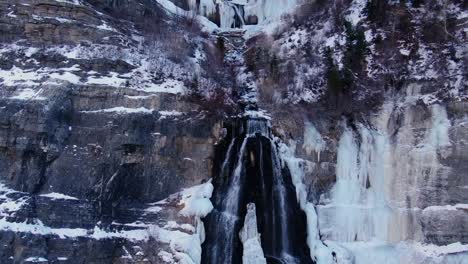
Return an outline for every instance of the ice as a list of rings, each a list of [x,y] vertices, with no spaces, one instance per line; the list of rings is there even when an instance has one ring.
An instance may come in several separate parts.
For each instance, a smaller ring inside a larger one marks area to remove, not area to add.
[[[307,244],[310,249],[310,255],[312,259],[317,261],[318,264],[329,264],[333,263],[332,252],[328,247],[324,245],[320,238],[318,218],[316,210],[313,204],[307,200],[307,187],[303,182],[305,161],[294,156],[295,146],[295,142],[290,142],[290,146],[288,146],[284,143],[280,143],[280,148],[279,150],[281,158],[290,171],[292,180],[296,190],[297,199],[300,205],[300,208],[306,213],[307,223]],[[274,140],[279,141],[279,138]]]
[[[431,106],[431,113],[432,119],[431,117],[432,125],[430,135],[428,139],[429,143],[433,145],[433,147],[438,148],[451,146],[449,135],[449,129],[451,125],[450,121],[448,118],[447,113],[445,108],[439,104],[435,104]]]
[[[247,205],[247,213],[245,217],[244,225],[239,234],[243,245],[243,257],[242,255],[243,264],[266,264],[266,259],[265,259],[261,245],[260,235],[257,229],[257,221],[255,204],[251,203]]]
[[[308,155],[309,155],[313,152],[317,153],[318,159],[319,162],[320,160],[320,154],[325,148],[325,142],[320,134],[312,123],[308,121],[306,121],[304,125],[304,140],[303,147]]]
[[[189,234],[177,230],[171,231],[164,229],[160,228],[156,228],[155,233],[158,240],[169,244],[172,251],[172,256],[176,259],[182,263],[191,263],[200,264],[201,260],[201,242],[199,234]],[[169,259],[169,256],[163,253],[166,257],[166,259]]]
[[[327,238],[340,242],[365,241],[378,237],[385,240],[387,236],[387,225],[390,215],[390,210],[387,206],[385,194],[385,178],[384,160],[388,146],[388,139],[360,125],[360,142],[359,146],[354,134],[350,129],[346,128],[339,142],[337,158],[337,181],[331,191],[331,204],[319,206],[320,221],[333,228],[327,233]]]

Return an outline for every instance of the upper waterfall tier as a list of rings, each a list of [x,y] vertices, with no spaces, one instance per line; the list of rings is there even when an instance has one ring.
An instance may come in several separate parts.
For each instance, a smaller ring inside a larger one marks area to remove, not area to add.
[[[277,20],[282,15],[293,10],[296,6],[299,0],[188,0],[188,5],[190,10],[194,10],[197,14],[208,17],[209,19],[218,24],[221,28],[232,28],[241,27],[245,25],[258,25],[263,24],[267,21]]]

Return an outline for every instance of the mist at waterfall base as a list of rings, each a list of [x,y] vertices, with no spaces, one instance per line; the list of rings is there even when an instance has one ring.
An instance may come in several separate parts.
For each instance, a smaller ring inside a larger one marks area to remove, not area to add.
[[[267,263],[313,263],[310,257],[310,251],[307,245],[307,226],[305,213],[300,208],[296,196],[296,191],[287,167],[282,167],[277,147],[272,138],[268,120],[243,118],[235,121],[228,129],[228,134],[225,141],[218,145],[216,156],[221,158],[216,161],[214,167],[216,177],[212,180],[215,188],[212,200],[215,209],[204,219],[206,230],[206,239],[203,245],[202,263],[209,264],[242,264],[243,247],[239,235],[247,210],[247,204],[254,203],[256,207],[258,230],[260,234],[262,247]]]

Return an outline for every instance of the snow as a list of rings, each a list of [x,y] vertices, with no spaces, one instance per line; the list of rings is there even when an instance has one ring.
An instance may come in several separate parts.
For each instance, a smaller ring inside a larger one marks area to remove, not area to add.
[[[5,86],[13,86],[19,84],[23,84],[30,85],[35,84],[32,82],[38,79],[39,79],[37,74],[35,71],[31,70],[23,70],[15,66],[14,66],[9,70],[0,70],[0,78]]]
[[[402,48],[402,49],[399,50],[400,54],[401,54],[405,56],[409,56],[410,52],[410,50]]]
[[[175,263],[174,260],[174,258],[172,254],[166,251],[162,250],[158,253],[158,255],[162,260],[163,262],[168,263]]]
[[[145,107],[131,108],[119,106],[119,107],[108,108],[106,109],[93,110],[85,111],[80,111],[83,113],[111,113],[126,114],[141,113],[145,113],[150,114],[155,110],[146,108]]]
[[[185,86],[183,82],[181,81],[176,80],[172,79],[168,79],[163,82],[163,83],[160,84],[152,83],[147,84],[144,86],[136,89],[141,90],[150,93],[161,93],[184,94],[185,92]]]
[[[185,207],[179,212],[183,215],[190,216],[205,217],[209,213],[210,213],[213,208],[213,206],[210,200],[212,193],[214,188],[210,180],[203,184],[186,189],[181,192],[182,198],[180,204]]]
[[[78,198],[70,196],[61,193],[51,192],[53,193],[49,193],[40,195],[41,197],[45,197],[50,198],[54,200],[58,199],[59,200],[78,200]]]
[[[122,86],[129,80],[126,78],[122,78],[117,75],[119,74],[115,72],[111,72],[108,76],[91,76],[87,78],[86,84],[106,85],[116,86],[117,87]]]
[[[462,252],[468,252],[468,244],[463,244],[459,242],[455,242],[457,243],[452,243],[447,245],[437,246],[439,245],[429,244],[424,244],[418,243],[414,244],[414,247],[418,250],[424,252],[426,256],[433,257],[435,257],[447,254],[452,254]]]
[[[116,232],[105,231],[101,229],[96,225],[94,229],[90,230],[81,228],[54,228],[46,226],[39,220],[36,219],[34,224],[23,222],[10,222],[3,218],[0,221],[0,230],[6,230],[21,233],[30,233],[38,235],[55,235],[63,239],[64,238],[89,237],[94,239],[121,238],[137,241],[146,240],[150,238],[147,229],[124,230]]]
[[[48,260],[42,257],[29,257],[27,258],[23,261],[28,262],[39,263],[44,262],[48,262]]]
[[[113,45],[94,44],[87,46],[78,45],[76,46],[56,46],[44,49],[33,48],[14,44],[5,44],[0,46],[0,53],[11,52],[15,52],[20,60],[25,60],[40,51],[44,54],[49,55],[58,54],[71,59],[80,60],[89,60],[103,58],[110,60],[122,60],[136,67],[129,72],[124,74],[113,72],[100,75],[92,71],[86,72],[77,65],[71,67],[61,68],[37,67],[41,65],[37,61],[35,68],[27,69],[15,66],[8,70],[0,70],[0,85],[10,86],[35,87],[42,86],[46,84],[50,86],[56,85],[60,85],[64,82],[68,82],[76,85],[103,85],[115,87],[122,87],[142,91],[148,93],[161,93],[182,94],[186,94],[186,88],[184,84],[188,72],[188,68],[198,67],[199,61],[191,61],[185,65],[176,64],[168,59],[164,50],[157,48],[150,53],[132,48],[119,49]],[[168,69],[168,77],[155,81],[154,71],[156,67],[163,67]]]
[[[159,206],[151,206],[147,208],[146,207],[145,211],[151,213],[157,213],[161,211],[162,209],[163,211],[163,208]]]
[[[108,25],[106,22],[102,21],[102,24],[96,27],[96,28],[107,31],[118,32],[116,29]]]
[[[468,204],[458,204],[454,205],[446,205],[430,206],[426,207],[423,211],[423,212],[432,211],[450,211],[463,210],[467,210],[468,208]]]
[[[161,115],[160,119],[164,119],[168,117],[175,117],[183,115],[183,113],[178,111],[173,110],[171,111],[159,111],[157,112]]]
[[[173,221],[168,221],[166,225],[162,228],[170,230],[173,229],[177,229],[185,231],[188,233],[192,233],[196,232],[196,231],[195,227],[189,224],[178,224],[177,222]]]
[[[10,11],[7,15],[9,17],[15,18],[18,16],[14,14],[14,11]]]
[[[169,221],[163,228],[154,226],[151,230],[154,236],[161,242],[169,244],[171,252],[162,250],[157,254],[167,263],[178,263],[201,264],[201,245],[205,238],[205,233],[203,223],[200,218],[205,217],[213,208],[210,199],[214,188],[210,180],[205,183],[189,188],[184,189],[177,194],[180,198],[179,204],[183,207],[178,213],[185,217],[194,217],[195,222],[195,226],[188,224],[179,224],[173,221]]]
[[[80,77],[70,72],[65,72],[57,73],[53,72],[48,76],[52,79],[60,80],[68,82],[75,84],[79,83],[80,79]]]
[[[57,2],[66,3],[76,5],[81,5],[80,1],[78,0],[54,0]]]
[[[9,195],[15,193],[19,193],[7,187],[7,186],[0,182],[0,217],[13,214],[22,208],[22,206],[26,204],[29,198],[27,196],[23,196],[18,198],[10,198]]]
[[[154,231],[158,240],[165,243],[169,244],[171,249],[173,258],[178,260],[180,263],[184,263],[201,264],[201,244],[202,242],[198,233],[190,234],[176,230],[171,231],[161,228],[157,227]],[[165,251],[161,251],[157,254],[163,252],[162,255],[168,260],[172,259],[166,253]]]
[[[11,97],[8,99],[21,100],[45,100],[46,98],[39,95],[41,91],[42,90],[37,91],[33,91],[35,90],[28,88],[23,89],[18,91],[17,95]]]
[[[365,18],[365,16],[363,13],[364,8],[365,8],[367,1],[365,0],[353,0],[350,7],[347,12],[349,14],[345,15],[345,19],[350,22],[354,26],[356,26],[361,20]]]

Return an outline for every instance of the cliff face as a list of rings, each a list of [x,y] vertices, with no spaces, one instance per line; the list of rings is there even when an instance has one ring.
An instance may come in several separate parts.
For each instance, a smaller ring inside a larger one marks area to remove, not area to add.
[[[161,259],[159,251],[168,247],[155,240],[155,228],[164,227],[171,220],[196,226],[194,218],[177,216],[180,209],[177,196],[158,206],[150,203],[162,200],[185,187],[196,185],[210,177],[213,146],[220,134],[220,118],[188,89],[195,73],[203,73],[203,61],[212,42],[198,35],[199,29],[168,19],[167,11],[155,2],[139,2],[21,1],[4,1],[1,5],[2,44],[1,53],[1,107],[0,157],[2,236],[1,263],[18,263],[40,261],[77,263],[142,262],[158,263]],[[169,225],[168,230],[182,230],[190,235],[196,231]]]
[[[242,112],[252,99],[269,115],[275,138],[285,144],[301,172],[308,202],[312,204],[317,218],[313,228],[317,234],[316,239],[338,263],[375,263],[383,258],[397,261],[384,263],[462,263],[467,260],[468,226],[467,166],[466,37],[467,7],[463,1],[322,1],[307,2],[283,1],[281,12],[273,7],[273,1],[235,2],[150,1],[140,0],[113,1],[28,1],[0,2],[0,258],[0,263],[200,263],[202,242],[205,236],[200,218],[210,212],[211,182],[216,144],[226,137],[225,120]],[[327,261],[308,239],[312,258],[320,264]],[[203,15],[225,27],[220,28],[195,12]],[[232,31],[231,26],[243,27]]]

